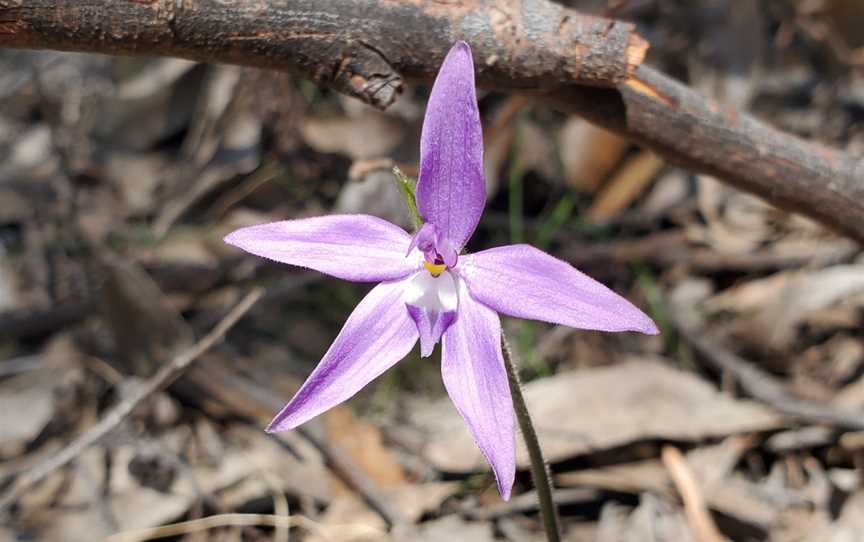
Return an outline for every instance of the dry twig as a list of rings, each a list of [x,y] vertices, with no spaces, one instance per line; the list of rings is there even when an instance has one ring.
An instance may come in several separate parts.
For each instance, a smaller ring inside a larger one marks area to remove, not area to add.
[[[135,408],[154,393],[168,386],[187,370],[195,360],[221,340],[226,332],[237,323],[262,295],[262,289],[254,289],[245,296],[210,332],[188,349],[173,358],[155,374],[114,407],[94,426],[74,440],[59,452],[21,475],[10,488],[0,498],[0,512],[4,511],[32,486],[72,461],[115,429],[130,415]]]
[[[817,403],[792,396],[780,382],[751,363],[704,336],[701,332],[694,330],[670,314],[670,318],[681,336],[693,349],[718,370],[727,371],[740,383],[744,391],[756,399],[766,403],[781,413],[813,423],[826,423],[840,428],[864,431],[864,417],[859,413],[841,410],[826,404]]]
[[[206,395],[214,398],[226,408],[238,415],[261,421],[266,424],[284,405],[286,399],[270,388],[256,382],[227,364],[222,364],[215,360],[208,367],[206,372],[193,370],[188,376],[189,380],[206,391]],[[320,435],[309,425],[302,425],[294,430],[311,444],[321,454],[329,468],[347,485],[358,493],[365,502],[391,527],[405,529],[410,528],[411,524],[397,506],[393,504],[370,477],[340,448],[332,444],[324,437]],[[281,442],[281,437],[274,433],[273,438]]]
[[[316,523],[309,519],[299,515],[289,516],[261,514],[227,513],[155,527],[121,532],[108,537],[105,542],[141,542],[160,538],[173,537],[224,527],[252,527],[259,526],[286,529],[293,527],[301,527],[313,533],[319,533],[330,539],[378,538],[385,534],[369,526],[363,525],[323,526]]]

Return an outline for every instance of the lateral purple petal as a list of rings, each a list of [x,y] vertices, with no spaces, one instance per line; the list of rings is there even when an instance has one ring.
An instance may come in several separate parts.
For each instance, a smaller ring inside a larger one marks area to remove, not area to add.
[[[463,418],[480,449],[493,469],[500,494],[505,501],[509,499],[515,476],[515,446],[514,411],[501,350],[501,332],[500,321],[496,313],[471,298],[464,284],[460,280],[458,317],[442,337],[442,371],[444,383],[450,397]]]
[[[454,246],[457,252],[464,246],[476,227],[485,205],[486,195],[483,167],[482,130],[475,91],[473,61],[469,45],[460,41],[453,46],[442,64],[429,98],[421,135],[421,157],[417,196],[418,209],[425,220],[434,224],[438,229]]]
[[[367,384],[406,356],[417,342],[418,334],[417,328],[407,311],[402,297],[404,284],[400,281],[381,284],[372,289],[351,314],[341,331],[319,364],[294,397],[273,420],[267,428],[268,433],[292,429],[353,396]]]
[[[659,332],[653,320],[624,298],[566,263],[528,245],[510,245],[460,257],[459,271],[474,298],[496,311],[515,317],[538,320],[584,329],[607,331],[635,331],[653,335]]]
[[[224,237],[226,242],[253,254],[284,263],[316,270],[341,279],[358,282],[375,282],[401,278],[415,271],[420,265],[417,259],[406,257],[411,239],[410,235],[399,227],[379,218],[366,215],[333,215],[303,219],[275,222],[242,228]]]

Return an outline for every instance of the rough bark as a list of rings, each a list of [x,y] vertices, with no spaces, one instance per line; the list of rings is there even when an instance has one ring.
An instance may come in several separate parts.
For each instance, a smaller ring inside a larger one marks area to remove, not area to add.
[[[626,23],[586,16],[545,0],[81,0],[0,0],[0,47],[39,48],[119,54],[164,55],[288,70],[382,108],[391,104],[407,79],[431,81],[448,47],[457,39],[466,39],[474,49],[479,85],[506,91],[540,93],[558,107],[582,116],[655,150],[671,162],[715,176],[743,190],[759,195],[778,207],[801,213],[864,243],[864,162],[843,152],[805,141],[774,129],[741,112],[724,109],[660,73],[640,65],[647,45]]]
[[[612,86],[625,80],[642,59],[647,46],[629,24],[580,14],[545,0],[469,0],[457,1],[385,0],[0,0],[0,47],[41,48],[114,54],[138,54],[175,56],[201,61],[231,63],[292,71],[383,108],[391,104],[402,87],[404,77],[430,80],[453,41],[464,39],[471,43],[478,69],[478,79],[487,85],[509,88],[552,87],[567,83]]]

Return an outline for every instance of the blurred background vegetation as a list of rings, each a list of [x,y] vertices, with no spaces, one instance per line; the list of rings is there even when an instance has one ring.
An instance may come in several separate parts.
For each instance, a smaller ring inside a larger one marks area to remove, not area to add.
[[[122,427],[17,499],[0,526],[0,540],[138,540],[168,533],[177,539],[288,540],[289,528],[268,526],[164,527],[180,521],[237,512],[291,516],[290,536],[306,540],[543,540],[524,459],[513,501],[501,504],[488,469],[444,394],[437,355],[421,360],[416,352],[346,405],[309,424],[313,440],[297,433],[268,437],[261,429],[315,365],[367,288],[245,255],[221,242],[223,235],[246,224],[333,213],[368,213],[411,226],[390,169],[416,175],[420,130],[428,87],[411,87],[384,113],[285,74],[176,60],[0,50],[0,489],[91,427],[135,386],[209,330],[253,284],[267,287],[263,300],[181,379],[134,411]],[[489,91],[480,93],[489,204],[468,251],[514,242],[529,242],[575,265],[644,308],[664,329],[661,337],[598,333],[503,319],[521,362],[529,400],[556,477],[567,540],[698,540],[684,486],[669,476],[680,465],[663,447],[678,447],[721,535],[731,540],[864,540],[862,477],[864,408],[864,262],[858,245],[712,179],[673,167],[651,152],[537,102]],[[562,4],[631,21],[651,44],[647,62],[724,105],[745,110],[786,131],[861,155],[864,149],[864,4],[858,0],[645,0],[613,1],[571,0]],[[332,449],[348,458],[413,526],[411,535],[386,534],[386,522],[331,464]],[[739,368],[755,368],[781,391],[780,399],[754,391]],[[736,355],[738,366],[712,362],[711,351]],[[678,332],[684,327],[712,340],[709,348]],[[815,404],[829,416],[806,415]]]

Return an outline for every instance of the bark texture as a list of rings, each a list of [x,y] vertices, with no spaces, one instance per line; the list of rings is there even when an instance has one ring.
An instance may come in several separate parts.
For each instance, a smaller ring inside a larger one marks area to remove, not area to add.
[[[382,108],[391,104],[402,87],[404,78],[431,79],[453,41],[463,39],[470,43],[476,59],[478,79],[485,85],[512,88],[552,87],[567,83],[611,86],[623,82],[642,59],[647,46],[628,23],[583,15],[545,0],[161,0],[0,0],[0,46],[120,54],[171,55],[200,61],[230,63],[288,70]]]
[[[480,86],[539,96],[657,151],[670,162],[712,175],[781,207],[809,217],[864,243],[864,160],[778,131],[741,112],[725,109],[642,64],[647,45],[629,24],[581,14],[544,0],[0,0],[0,47],[37,48],[117,54],[166,55],[203,61],[241,64],[289,71],[383,108],[393,102],[407,79],[431,81],[446,51],[455,40],[464,39],[472,45]]]

